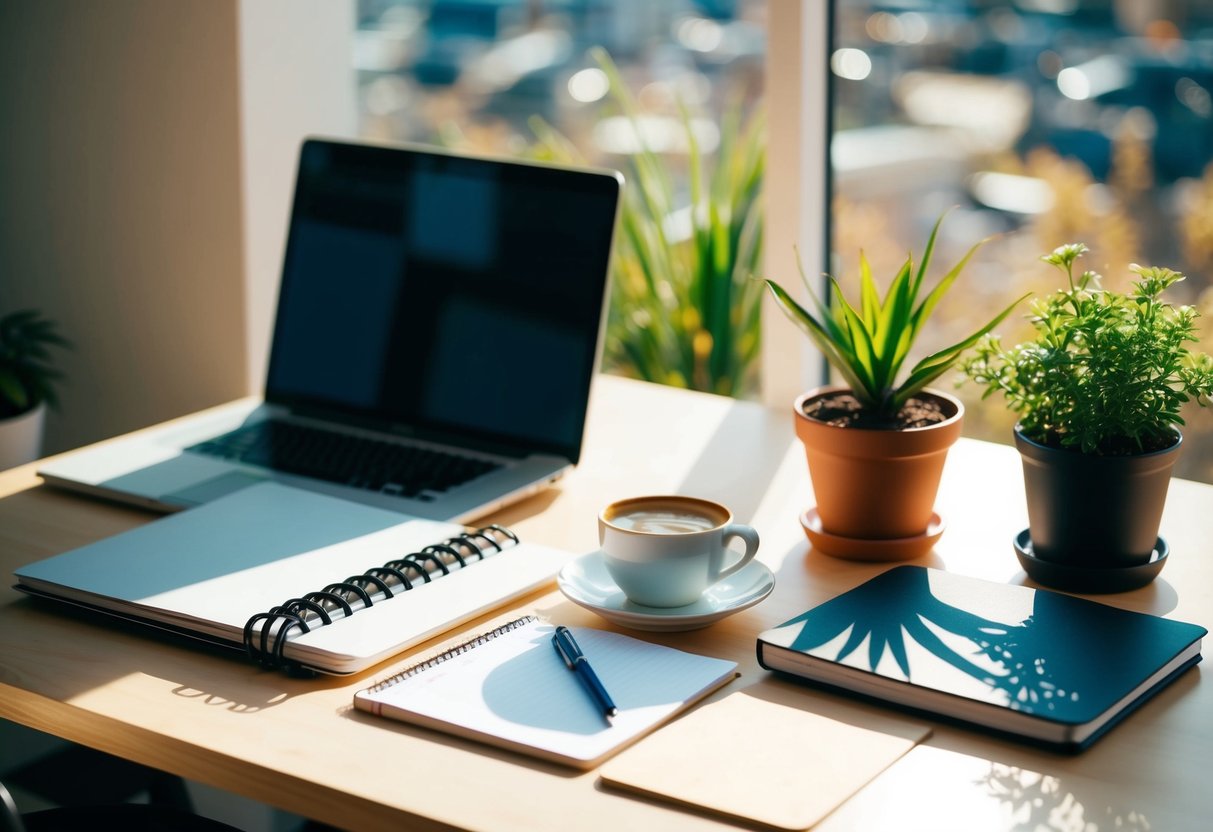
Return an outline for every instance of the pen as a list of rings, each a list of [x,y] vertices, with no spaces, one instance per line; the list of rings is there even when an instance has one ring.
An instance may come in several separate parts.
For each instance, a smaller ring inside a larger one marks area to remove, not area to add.
[[[570,670],[576,673],[582,683],[602,710],[603,715],[608,717],[615,716],[618,710],[596,674],[581,651],[568,627],[558,626],[553,635],[552,642],[557,652]]]

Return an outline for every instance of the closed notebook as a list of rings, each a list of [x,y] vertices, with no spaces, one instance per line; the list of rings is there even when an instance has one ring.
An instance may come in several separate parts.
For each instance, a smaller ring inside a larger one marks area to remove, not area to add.
[[[354,696],[354,706],[370,713],[478,741],[582,769],[591,768],[619,749],[644,736],[736,676],[736,663],[694,654],[610,632],[578,627],[570,628],[584,654],[619,709],[609,720],[557,653],[551,641],[555,627],[531,616],[512,622],[407,669]]]
[[[137,621],[207,642],[248,652],[266,664],[344,674],[359,671],[553,580],[568,553],[525,542],[498,526],[470,531],[456,524],[424,520],[274,483],[264,483],[16,570],[19,590]]]
[[[705,706],[620,754],[601,769],[602,780],[608,785],[702,810],[789,830],[806,829],[821,820],[929,734],[928,728],[888,718],[866,716],[862,725],[810,711],[802,691],[773,689],[740,691]]]
[[[1199,659],[1205,629],[1195,625],[1129,611],[1047,590],[996,583],[917,566],[894,568],[758,637],[758,656],[761,666],[837,688],[1067,750],[1083,749]]]

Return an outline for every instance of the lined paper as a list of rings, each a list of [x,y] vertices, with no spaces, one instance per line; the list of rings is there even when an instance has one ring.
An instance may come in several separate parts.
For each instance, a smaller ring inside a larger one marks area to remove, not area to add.
[[[385,688],[357,693],[356,705],[372,712],[585,767],[645,734],[734,676],[737,663],[693,654],[613,633],[588,628],[570,627],[580,647],[618,707],[620,713],[608,721],[575,674],[567,668],[552,645],[553,624],[534,622],[510,631]]]

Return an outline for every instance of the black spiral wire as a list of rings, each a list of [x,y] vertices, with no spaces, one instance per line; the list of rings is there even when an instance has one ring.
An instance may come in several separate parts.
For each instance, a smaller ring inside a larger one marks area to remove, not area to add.
[[[283,656],[289,634],[310,632],[314,627],[330,625],[359,611],[389,600],[420,585],[462,569],[519,543],[517,535],[502,526],[491,524],[447,539],[329,585],[251,616],[243,628],[243,645],[249,657],[262,666],[296,672],[302,670],[301,665]]]

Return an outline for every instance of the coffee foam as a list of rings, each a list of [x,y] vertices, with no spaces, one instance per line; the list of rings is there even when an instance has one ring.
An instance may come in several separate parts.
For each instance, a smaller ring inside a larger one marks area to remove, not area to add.
[[[693,500],[661,499],[648,500],[640,498],[619,502],[604,514],[604,520],[619,529],[652,534],[686,534],[707,531],[728,522],[728,515],[714,505]]]

